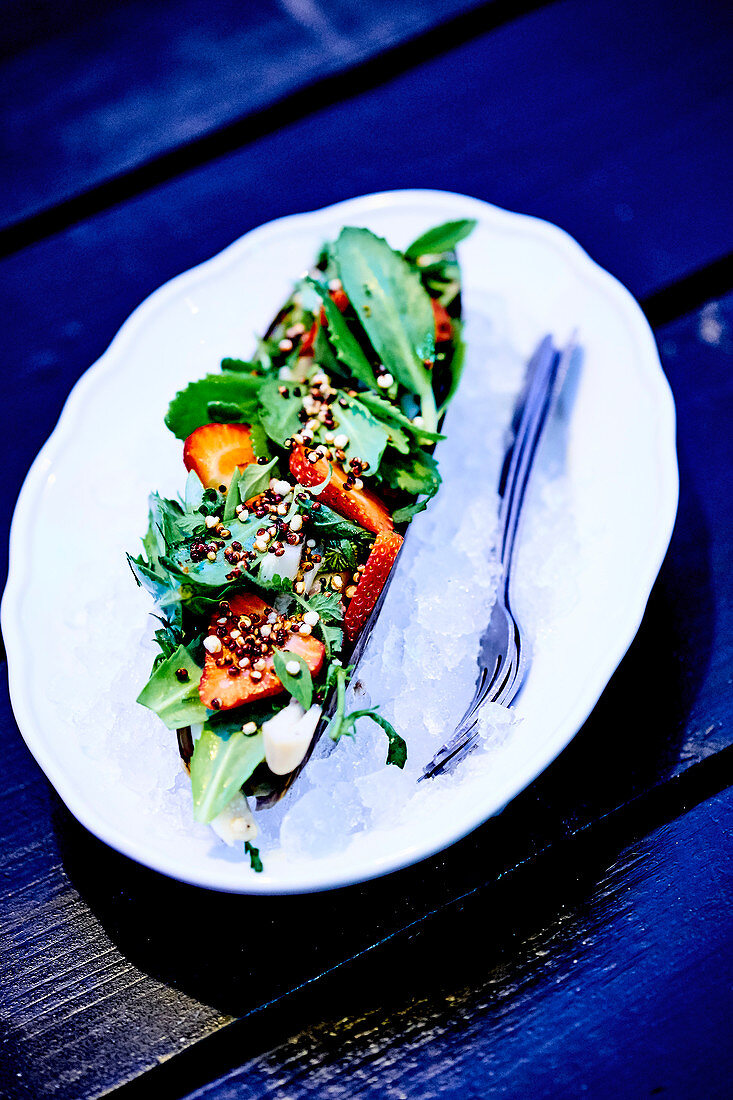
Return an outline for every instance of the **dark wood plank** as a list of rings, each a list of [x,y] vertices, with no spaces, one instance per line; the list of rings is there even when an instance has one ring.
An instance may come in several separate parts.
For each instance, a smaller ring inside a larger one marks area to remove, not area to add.
[[[532,864],[538,853],[549,852],[560,868],[573,857],[563,844],[621,805],[645,804],[646,791],[666,791],[665,780],[703,768],[722,786],[733,779],[730,754],[721,753],[733,730],[728,682],[733,610],[731,504],[721,493],[720,471],[731,467],[730,437],[716,429],[733,384],[729,335],[733,317],[733,294],[660,331],[660,343],[679,406],[682,501],[677,531],[639,636],[588,723],[562,757],[503,814],[440,857],[390,878],[330,895],[291,899],[242,899],[213,895],[164,880],[108,850],[72,821],[45,784],[13,730],[7,702],[0,706],[4,745],[0,912],[0,976],[6,1023],[0,1085],[11,1096],[91,1098],[218,1031],[230,1017],[242,1017],[410,925],[419,926],[428,912],[447,905],[455,915],[457,900],[499,880],[513,867]],[[308,948],[279,949],[284,928],[308,928]],[[326,1002],[316,986],[305,1008],[315,1019],[326,1019]],[[533,897],[546,888],[540,878],[528,890]],[[190,949],[203,938],[205,953]]]
[[[354,5],[345,0],[315,0],[282,3],[270,0],[248,5],[225,0],[210,0],[205,6],[195,0],[119,0],[111,5],[11,5],[4,21],[0,83],[3,117],[0,144],[0,226],[17,223],[269,107],[313,83],[340,74],[479,5],[468,0],[421,0],[417,3],[395,5],[385,0],[373,0],[367,5]]]
[[[279,214],[316,207],[361,192],[404,186],[429,186],[463,191],[558,222],[639,295],[645,295],[727,254],[731,248],[731,224],[726,184],[725,151],[731,147],[731,45],[733,37],[722,32],[730,16],[722,0],[713,0],[702,19],[695,0],[679,0],[670,19],[655,0],[609,4],[562,0],[456,47],[450,34],[431,37],[430,58],[375,88],[361,91],[360,79],[336,81],[325,99],[308,87],[299,102],[257,124],[250,115],[224,139],[197,151],[219,158],[155,195],[153,221],[141,214],[141,225],[154,228],[155,245],[163,262],[147,264],[144,283],[131,296],[120,286],[118,319],[124,318],[123,302],[138,301],[163,279],[214,252],[246,229]],[[46,196],[77,193],[95,179],[95,159],[113,162],[126,123],[134,127],[159,100],[147,94],[136,107],[123,96],[117,120],[114,105],[95,122],[93,95],[87,125],[60,152],[47,146],[59,139],[52,118],[30,131],[19,152],[16,134],[5,164],[15,164],[14,175],[0,191],[17,204],[18,193],[38,212]],[[148,187],[197,163],[188,157],[144,171],[130,186]],[[105,205],[129,195],[127,184],[87,198],[67,215],[80,220],[96,200]],[[187,128],[194,113],[182,100],[182,118],[167,106],[161,121],[167,133]],[[6,247],[34,238],[36,227],[6,236]],[[121,240],[106,240],[113,256],[137,230],[129,224]],[[68,225],[64,218],[42,222],[44,233]],[[83,174],[73,187],[64,181],[79,165]],[[103,238],[109,223],[102,219],[91,230]],[[224,98],[206,86],[207,105]],[[381,57],[366,83],[382,75]],[[247,84],[258,57],[248,55]],[[413,10],[413,5],[387,5],[392,12]],[[12,131],[22,113],[20,104],[10,120]],[[171,93],[165,84],[159,101],[167,103]],[[122,71],[121,82],[141,76]],[[71,126],[82,115],[69,109]],[[42,100],[53,114],[53,99]],[[242,150],[225,156],[232,144]]]
[[[607,1097],[724,1098],[731,1094],[730,1014],[733,1009],[733,960],[730,913],[733,878],[733,789],[727,790],[613,857],[596,839],[569,847],[566,866],[554,863],[482,892],[423,927],[407,943],[404,938],[376,951],[344,980],[333,980],[318,1006],[323,1014],[300,1022],[299,1034],[190,1095],[190,1100],[344,1098],[536,1098]]]

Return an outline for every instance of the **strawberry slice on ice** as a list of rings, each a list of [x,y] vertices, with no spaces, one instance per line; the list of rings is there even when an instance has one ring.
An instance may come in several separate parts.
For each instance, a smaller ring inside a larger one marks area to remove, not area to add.
[[[396,559],[403,542],[402,536],[393,531],[383,531],[378,534],[371,551],[363,573],[345,613],[344,626],[345,632],[350,641],[354,641],[361,631],[378,599]]]
[[[273,671],[273,653],[249,655],[253,648],[246,640],[250,638],[259,646],[262,641],[270,641],[280,627],[282,617],[274,625],[267,622],[269,616],[273,614],[273,609],[253,593],[241,593],[228,599],[229,610],[221,608],[211,619],[209,638],[218,640],[209,644],[213,647],[219,646],[214,653],[207,648],[204,669],[199,686],[199,693],[202,703],[210,709],[221,710],[228,709],[283,692],[282,683]],[[294,653],[303,659],[313,675],[319,672],[323,664],[325,648],[320,640],[312,636],[286,632],[286,640],[281,644],[275,643],[274,648]],[[241,637],[235,641],[230,638],[230,630],[240,630]],[[269,627],[266,638],[258,633],[262,626]],[[243,616],[250,619],[250,626],[239,623]],[[237,653],[236,644],[245,651],[244,657]],[[253,666],[263,660],[264,665],[260,670]],[[219,626],[224,637],[216,633]],[[245,668],[240,667],[244,659],[247,663]],[[223,617],[227,623],[219,623]],[[234,674],[229,669],[238,669]]]
[[[249,426],[242,424],[209,423],[198,428],[185,440],[183,456],[185,466],[189,471],[194,470],[206,488],[218,488],[223,485],[228,487],[236,466],[243,467],[257,461],[252,444]]]
[[[331,480],[319,495],[319,499],[342,515],[374,533],[393,530],[394,523],[384,503],[370,489],[345,489],[347,475],[341,467],[332,462],[333,470]],[[290,458],[290,471],[300,484],[307,488],[319,484],[324,481],[328,474],[328,463],[324,458],[312,464],[308,459],[304,447],[298,446],[293,449]]]

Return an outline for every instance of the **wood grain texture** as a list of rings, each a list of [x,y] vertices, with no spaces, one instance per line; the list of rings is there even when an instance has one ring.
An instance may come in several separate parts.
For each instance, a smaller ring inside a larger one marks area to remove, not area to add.
[[[249,899],[217,896],[165,880],[110,851],[75,823],[47,787],[13,729],[6,701],[0,708],[5,743],[0,906],[0,985],[5,1026],[0,1087],[12,1097],[92,1098],[217,1032],[230,1018],[243,1017],[406,928],[420,929],[428,913],[445,906],[457,920],[467,894],[493,888],[513,867],[530,866],[542,852],[560,869],[574,858],[564,845],[620,806],[644,802],[644,794],[710,756],[721,785],[733,779],[731,761],[720,750],[732,740],[726,659],[731,635],[730,504],[722,499],[717,472],[729,457],[729,437],[712,429],[730,391],[732,295],[659,332],[660,344],[678,398],[683,492],[678,528],[639,635],[586,726],[562,756],[502,814],[442,856],[387,879],[327,895],[292,899]],[[317,984],[293,1009],[324,1020],[330,995]],[[283,931],[293,927],[308,929],[306,950],[301,940],[282,951]],[[533,898],[547,889],[540,878],[527,888]],[[258,1050],[273,1045],[263,1023]],[[692,446],[705,433],[705,450]],[[203,939],[205,951],[190,950]]]
[[[110,5],[75,4],[73,20],[63,6],[39,17],[36,5],[12,5],[3,37],[6,55],[0,62],[3,117],[0,143],[0,225],[4,226],[32,216],[272,105],[295,91],[331,77],[479,5],[462,0],[429,0],[397,5],[380,0],[357,6],[341,0],[261,0],[256,4],[238,4],[228,0],[211,0],[203,5],[195,0],[118,0]]]
[[[563,0],[448,50],[451,38],[435,41],[430,58],[361,93],[358,82],[338,81],[329,105],[307,88],[300,109],[311,113],[272,117],[262,130],[249,118],[232,134],[237,150],[225,142],[208,150],[215,158],[196,172],[194,159],[175,162],[178,184],[156,194],[163,202],[152,223],[156,245],[167,261],[163,278],[206,257],[252,226],[281,214],[310,209],[363,192],[406,186],[428,186],[462,191],[560,223],[600,261],[642,296],[727,254],[731,247],[726,181],[727,150],[731,149],[731,42],[728,6],[717,0],[707,5],[705,20],[693,0],[676,2],[673,19],[653,0],[608,4]],[[94,141],[89,127],[62,164],[35,155],[25,168],[39,174],[34,189],[50,196],[78,157],[85,163],[84,141]],[[169,171],[164,165],[144,175],[137,186],[156,186]],[[147,287],[135,302],[159,284],[160,269],[150,265]],[[103,196],[106,206],[130,195],[123,186]],[[39,147],[48,137],[43,131],[33,138]],[[100,154],[109,155],[110,140],[103,140]],[[81,220],[88,211],[78,207],[74,216]],[[66,224],[49,222],[46,233]],[[10,180],[6,193],[21,185]],[[90,231],[104,232],[99,222]]]
[[[446,929],[455,928],[467,894],[476,894],[475,940],[494,930],[504,905],[508,914],[499,942],[506,987],[529,989],[542,974],[513,949],[523,933],[550,947],[562,937],[551,906],[570,905],[577,844],[620,805],[642,819],[648,805],[676,790],[675,776],[730,776],[731,706],[731,509],[719,472],[731,469],[730,435],[721,428],[733,378],[730,367],[733,296],[729,295],[658,333],[680,414],[681,508],[675,536],[638,638],[584,730],[558,761],[503,814],[445,855],[389,879],[324,897],[269,900],[219,897],[166,881],[108,850],[77,825],[59,803],[21,743],[5,696],[0,702],[3,813],[0,828],[0,1095],[88,1100],[162,1063],[184,1070],[155,1078],[160,1095],[180,1095],[216,1066],[205,1052],[226,1036],[245,1036],[250,1054],[273,1047],[273,1011],[249,1015],[279,996],[300,1018],[278,1017],[284,1037],[350,1012],[356,1077],[368,1079],[368,1056],[358,1023],[369,1004],[346,1004],[320,974],[368,951],[363,970],[344,968],[343,986],[367,992],[372,945],[399,932],[393,956],[408,970],[375,967],[376,1005],[395,986],[392,1021],[409,1032],[410,995],[424,998],[425,1035],[451,1029],[432,988],[419,984],[429,965],[411,946],[431,910],[446,906]],[[650,2],[608,6],[562,0],[504,27],[448,49],[375,87],[346,86],[344,98],[260,136],[238,132],[240,147],[0,261],[0,283],[9,322],[4,329],[5,388],[0,406],[5,491],[0,499],[0,522],[6,524],[24,472],[54,423],[72,383],[104,349],[130,310],[162,282],[214,253],[247,229],[272,217],[384,187],[435,186],[464,191],[559,222],[640,295],[654,294],[730,251],[732,234],[720,154],[729,144],[729,65],[722,4],[711,4],[704,21],[690,0],[677,4],[672,18]],[[80,57],[58,58],[59,73],[86,72],[90,99],[75,85],[76,116],[87,120],[68,149],[82,156],[83,179],[94,179],[84,144],[114,172],[113,139],[131,122],[129,110],[116,116],[112,94],[98,130],[88,124],[104,106],[105,65],[116,66],[109,93],[126,79],[125,56],[99,42],[99,71]],[[157,117],[196,123],[177,94],[192,74],[190,57],[167,73],[142,72],[133,58],[157,46],[153,36],[139,47],[119,31],[130,53],[130,88],[144,78],[152,90],[135,141]],[[26,175],[30,202],[54,201],[54,186],[67,187],[65,157],[14,166]],[[452,979],[444,966],[441,979],[475,1022],[480,1014],[465,988],[482,977],[467,958]],[[527,867],[526,899],[512,902],[500,890],[508,870]],[[325,1067],[324,1045],[339,1046],[339,1026],[318,1031],[312,1056]],[[309,930],[307,948],[276,952],[292,925]],[[280,1054],[259,1064],[263,1089],[272,1089]],[[419,1015],[411,1056],[428,1065],[432,1046],[419,1038]],[[217,77],[213,46],[203,67],[197,94]],[[41,127],[55,110],[50,94],[34,99]],[[301,1040],[291,1073],[304,1089],[306,1058]],[[464,1096],[479,1089],[463,1061]],[[586,1033],[565,1018],[567,1043]],[[171,1055],[198,1049],[203,1053],[185,1064]],[[177,7],[155,0],[150,19]],[[715,975],[702,968],[707,988],[717,995]],[[145,148],[119,140],[138,161]],[[523,1029],[517,1012],[507,1048]],[[58,8],[53,26],[63,35],[65,14]],[[539,916],[533,928],[521,921],[526,909]],[[117,26],[120,8],[98,18]],[[401,1063],[409,1085],[414,1063]],[[25,143],[40,154],[41,138]]]
[[[188,1095],[190,1100],[281,1100],[377,1098],[381,1100],[500,1097],[613,1097],[722,1098],[730,1095],[730,1014],[733,1009],[733,960],[730,913],[733,884],[733,790],[727,790],[613,857],[593,840],[566,848],[567,862],[538,867],[521,882],[502,883],[471,898],[461,908],[425,924],[406,942],[403,938],[375,952],[344,981],[333,981],[319,1004],[326,1012],[302,1021],[302,1030],[278,1047]]]

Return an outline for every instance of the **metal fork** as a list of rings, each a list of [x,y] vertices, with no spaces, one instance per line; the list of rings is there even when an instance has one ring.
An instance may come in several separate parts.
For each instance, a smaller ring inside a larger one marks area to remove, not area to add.
[[[516,404],[510,430],[511,442],[504,457],[498,490],[500,496],[498,545],[502,576],[497,596],[487,628],[482,638],[479,655],[479,674],[473,698],[451,739],[441,747],[424,769],[418,781],[435,776],[447,768],[452,768],[472,750],[478,739],[477,723],[480,710],[484,704],[493,702],[508,706],[519,691],[526,673],[527,659],[520,626],[512,610],[510,597],[511,569],[522,507],[531,470],[543,430],[575,349],[573,339],[560,355],[553,346],[552,337],[548,335],[543,339],[528,364],[523,390]]]

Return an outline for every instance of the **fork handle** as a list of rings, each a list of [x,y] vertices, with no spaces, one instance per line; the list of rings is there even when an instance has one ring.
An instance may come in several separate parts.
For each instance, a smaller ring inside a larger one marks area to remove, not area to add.
[[[499,514],[499,549],[505,587],[507,592],[520,515],[531,471],[542,434],[573,349],[571,342],[561,354],[554,349],[551,336],[547,336],[538,347],[528,366],[523,395],[517,404],[513,420],[514,440],[506,456],[499,487],[501,499]]]

